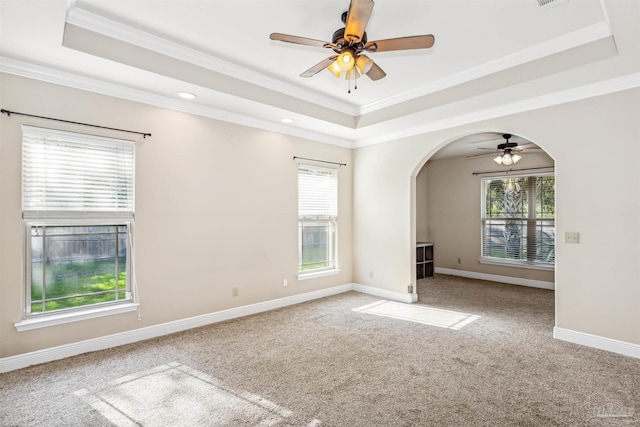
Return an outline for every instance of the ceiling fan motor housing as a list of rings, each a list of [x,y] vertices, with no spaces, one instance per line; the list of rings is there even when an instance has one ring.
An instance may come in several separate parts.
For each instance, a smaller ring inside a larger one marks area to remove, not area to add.
[[[332,42],[338,47],[332,49],[337,53],[341,53],[343,48],[350,45],[349,41],[346,40],[344,36],[345,32],[345,27],[339,29],[334,32],[332,38]],[[362,38],[358,43],[353,46],[356,50],[361,50],[367,42],[367,34],[368,33],[364,32]]]
[[[497,146],[498,149],[510,149],[518,146],[518,144],[516,143],[502,143]]]
[[[518,144],[516,143],[510,143],[509,140],[512,136],[511,134],[506,133],[502,135],[506,142],[498,145],[497,148],[502,150],[506,149],[510,149],[518,146]]]

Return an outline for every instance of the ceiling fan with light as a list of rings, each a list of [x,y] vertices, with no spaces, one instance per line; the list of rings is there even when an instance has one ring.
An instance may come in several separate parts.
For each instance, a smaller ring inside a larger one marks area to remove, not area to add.
[[[271,40],[331,49],[336,53],[315,65],[300,75],[302,77],[311,77],[325,69],[329,70],[339,79],[343,72],[347,80],[354,80],[364,74],[375,81],[385,77],[386,73],[364,53],[368,53],[431,48],[434,44],[435,39],[433,35],[421,35],[379,40],[375,41],[368,41],[365,29],[374,7],[374,0],[351,0],[348,11],[342,13],[342,22],[346,26],[335,31],[330,42],[279,33],[273,33],[269,36]]]
[[[510,134],[504,134],[501,136],[505,139],[505,143],[497,144],[497,149],[485,148],[477,148],[481,150],[492,150],[494,153],[489,153],[467,156],[469,158],[483,156],[490,154],[496,153],[499,155],[493,159],[497,164],[504,166],[510,166],[515,164],[521,160],[522,158],[521,154],[525,151],[535,151],[533,150],[542,151],[537,148],[526,148],[525,146],[533,143],[529,143],[520,145],[514,142],[509,142],[509,139],[513,136]]]

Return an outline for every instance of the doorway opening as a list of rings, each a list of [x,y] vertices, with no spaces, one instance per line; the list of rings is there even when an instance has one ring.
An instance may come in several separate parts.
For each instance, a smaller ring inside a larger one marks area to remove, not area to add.
[[[436,284],[450,279],[449,287],[458,286],[461,293],[470,284],[488,286],[485,293],[507,289],[504,284],[551,290],[555,288],[555,190],[554,160],[541,147],[521,136],[496,131],[476,133],[459,138],[447,144],[428,159],[417,173],[415,185],[415,273],[418,302],[429,304],[437,298]],[[497,163],[505,154],[511,156],[511,161]],[[429,283],[434,284],[430,294]],[[553,315],[553,303],[550,310]]]

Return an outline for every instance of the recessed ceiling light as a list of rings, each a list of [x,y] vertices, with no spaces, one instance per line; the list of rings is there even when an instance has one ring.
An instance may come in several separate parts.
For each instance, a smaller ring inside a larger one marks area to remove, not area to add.
[[[193,94],[188,92],[180,92],[178,95],[183,98],[186,99],[195,99],[196,97],[197,96]]]
[[[295,122],[294,121],[293,119],[289,118],[285,118],[281,120],[283,123],[288,124]]]

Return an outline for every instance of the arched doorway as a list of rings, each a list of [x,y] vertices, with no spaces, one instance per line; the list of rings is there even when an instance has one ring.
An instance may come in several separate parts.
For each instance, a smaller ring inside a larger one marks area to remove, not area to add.
[[[519,135],[513,135],[507,139],[502,136],[508,132],[484,131],[460,136],[452,140],[437,151],[423,160],[415,174],[415,242],[432,242],[433,264],[431,270],[425,257],[429,250],[421,254],[418,243],[416,250],[416,290],[419,302],[424,299],[425,282],[430,271],[440,274],[554,290],[555,276],[555,235],[554,160],[535,143]],[[520,157],[515,164],[499,165],[494,161],[498,154],[504,154],[505,148]]]

